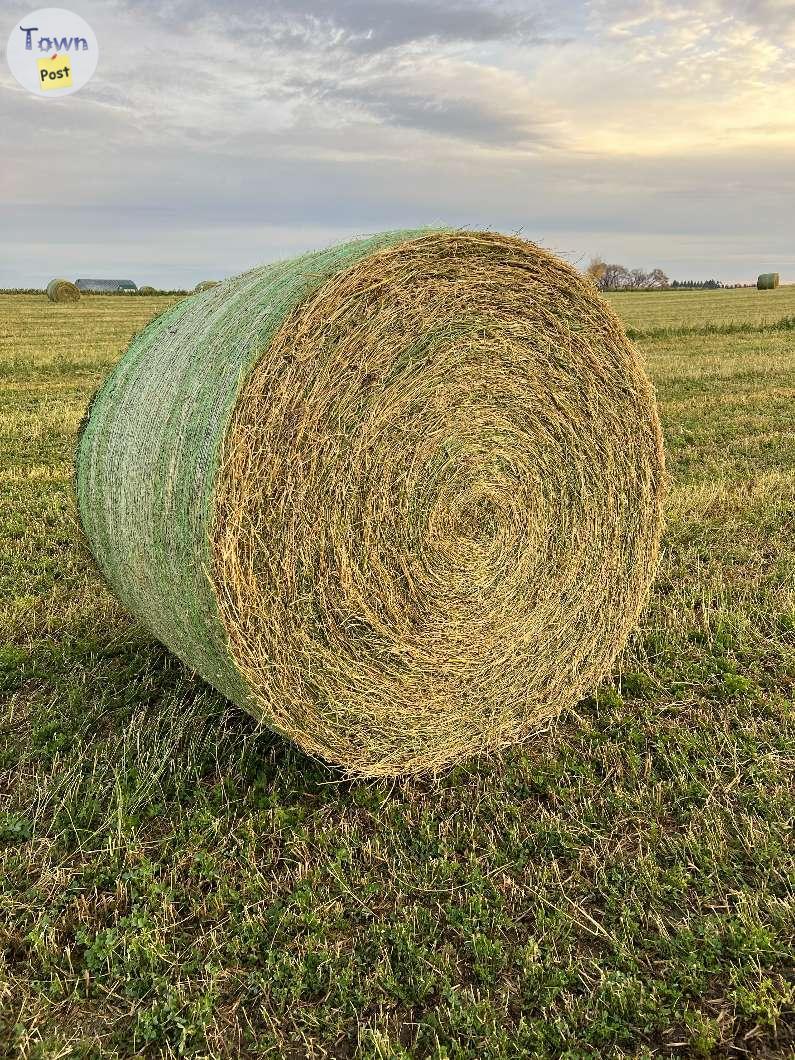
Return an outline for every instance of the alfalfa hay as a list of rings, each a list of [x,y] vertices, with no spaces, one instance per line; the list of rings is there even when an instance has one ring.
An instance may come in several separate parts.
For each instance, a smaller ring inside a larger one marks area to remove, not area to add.
[[[78,500],[84,531],[106,577],[124,604],[172,651],[222,693],[313,754],[364,777],[428,772],[520,740],[545,720],[589,692],[604,676],[637,620],[653,575],[662,523],[663,452],[653,392],[617,318],[586,279],[544,250],[517,238],[469,231],[391,232],[253,271],[175,305],[138,335],[95,399],[76,452]]]
[[[761,290],[770,290],[775,289],[779,286],[780,280],[779,273],[767,273],[758,275],[757,288]]]
[[[68,280],[60,278],[55,278],[48,283],[46,290],[47,297],[50,301],[58,303],[73,303],[80,300],[81,293],[75,284]]]

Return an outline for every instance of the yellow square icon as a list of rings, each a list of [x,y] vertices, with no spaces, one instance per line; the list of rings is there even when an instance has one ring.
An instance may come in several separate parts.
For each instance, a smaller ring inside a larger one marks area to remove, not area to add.
[[[40,90],[45,91],[72,86],[72,75],[71,58],[67,55],[60,56],[56,53],[49,58],[37,60]]]

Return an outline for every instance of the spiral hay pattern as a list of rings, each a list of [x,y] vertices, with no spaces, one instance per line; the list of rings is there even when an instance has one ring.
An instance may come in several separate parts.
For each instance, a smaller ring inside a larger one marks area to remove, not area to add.
[[[79,301],[81,296],[80,291],[75,284],[65,279],[59,278],[55,278],[48,283],[46,290],[47,296],[50,301],[58,303],[73,303]]]
[[[612,311],[578,272],[531,243],[485,232],[392,232],[246,274],[177,304],[139,335],[96,397],[78,445],[78,505],[88,540],[117,595],[161,641],[220,691],[310,752],[358,776],[427,772],[522,739],[542,722],[592,689],[604,676],[637,620],[653,575],[662,523],[663,454],[654,397],[637,357]]]

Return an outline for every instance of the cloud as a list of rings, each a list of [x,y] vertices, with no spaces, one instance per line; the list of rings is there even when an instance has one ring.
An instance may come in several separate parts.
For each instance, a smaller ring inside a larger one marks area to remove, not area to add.
[[[418,224],[458,224],[520,231],[576,258],[598,252],[631,265],[659,265],[680,276],[704,273],[728,280],[746,278],[743,262],[772,257],[785,275],[795,247],[795,224],[790,203],[795,157],[795,89],[786,4],[706,0],[694,8],[683,1],[567,0],[544,15],[526,3],[440,0],[331,0],[327,3],[183,0],[85,0],[81,10],[98,34],[102,51],[97,76],[82,92],[61,100],[37,100],[18,88],[0,62],[0,119],[8,163],[0,167],[0,220],[6,263],[0,282],[43,282],[51,269],[68,275],[106,270],[156,283],[183,284],[219,269],[225,273],[350,235]]]
[[[524,79],[515,73],[468,61],[447,58],[425,59],[409,58],[355,78],[316,79],[307,83],[307,87],[319,100],[338,102],[360,114],[389,126],[428,133],[437,139],[457,139],[471,144],[499,148],[526,149],[554,144],[559,136],[558,122],[551,108],[539,102]]]
[[[795,44],[795,3],[791,0],[704,0],[695,7],[685,0],[589,0],[590,25],[595,32],[633,49],[636,63],[654,62],[661,74],[670,63],[674,65],[671,79],[683,80],[686,70],[692,80],[724,81],[727,85],[755,75],[792,75]]]
[[[512,3],[505,0],[338,0],[330,3],[319,0],[293,0],[288,6],[279,0],[239,0],[224,7],[220,20],[231,34],[248,35],[298,49],[330,47],[372,54],[406,45],[452,43],[482,43],[507,40],[529,43],[541,39],[545,20],[542,5],[536,7],[520,0]],[[219,15],[219,5],[211,0],[183,0],[167,5],[149,0],[135,6],[172,27],[189,24],[197,19]]]
[[[571,129],[570,148],[588,155],[626,157],[655,156],[661,159],[687,151],[707,157],[731,145],[737,150],[754,148],[761,152],[795,143],[795,49],[768,26],[762,4],[747,16],[732,0],[708,0],[695,6],[685,0],[590,0],[588,7],[588,34],[572,44],[565,53],[547,55],[534,83],[541,97],[551,92],[558,112],[567,116]]]
[[[384,129],[393,131],[390,153],[397,156],[413,146],[417,135],[481,147],[535,150],[560,138],[560,117],[532,91],[525,73],[503,69],[472,43],[501,38],[512,29],[511,47],[525,53],[536,48],[523,33],[538,21],[503,4],[466,3],[455,5],[392,0],[375,5],[349,0],[325,7],[302,0],[269,22],[266,8],[256,8],[247,22],[248,0],[226,7],[198,4],[190,21],[182,21],[179,6],[119,6],[113,19],[104,11],[97,29],[104,53],[92,87],[73,104],[94,127],[105,124],[100,110],[112,113],[120,133],[134,134],[143,150],[159,142],[203,143],[211,151],[247,132],[253,150],[310,149],[312,143],[324,143],[329,129],[338,132],[337,152],[385,149]],[[286,31],[291,46],[282,46]]]
[[[795,46],[795,4],[790,0],[716,0],[718,9],[755,27],[762,35],[775,42],[791,48]]]

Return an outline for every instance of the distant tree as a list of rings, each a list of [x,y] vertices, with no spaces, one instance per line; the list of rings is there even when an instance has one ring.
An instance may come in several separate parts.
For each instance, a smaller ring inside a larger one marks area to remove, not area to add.
[[[674,281],[669,285],[675,289],[719,289],[725,286],[721,282],[715,279],[709,279],[711,280],[701,281],[688,280],[682,281]]]
[[[593,257],[586,269],[586,274],[596,286],[600,286],[607,266],[605,262],[599,257]]]
[[[614,263],[615,264],[605,264],[605,268],[599,285],[602,290],[621,290],[631,286],[631,276],[627,269],[622,265]]]
[[[670,283],[668,277],[661,268],[655,268],[649,273],[647,278],[648,280],[647,286],[653,289],[663,289],[669,287]]]
[[[670,284],[668,277],[661,269],[656,268],[649,271],[639,268],[629,270],[623,265],[616,263],[607,263],[600,257],[593,257],[586,270],[586,274],[602,291],[661,289],[667,288]]]
[[[629,272],[629,279],[628,286],[633,289],[642,290],[648,286],[648,274],[642,269],[635,268]]]

